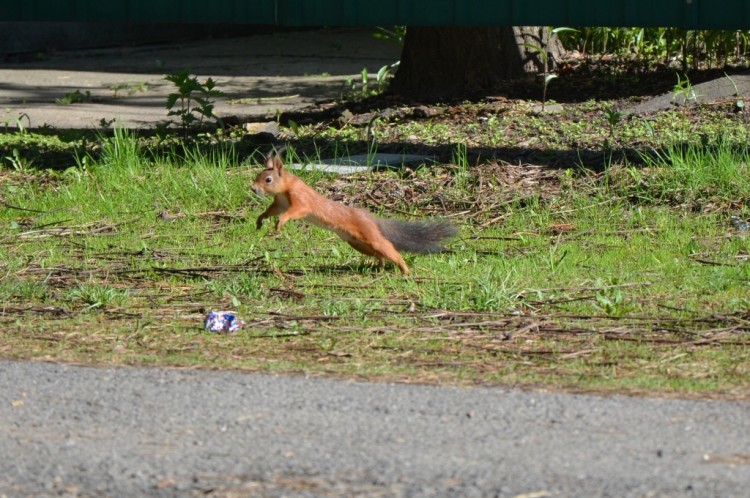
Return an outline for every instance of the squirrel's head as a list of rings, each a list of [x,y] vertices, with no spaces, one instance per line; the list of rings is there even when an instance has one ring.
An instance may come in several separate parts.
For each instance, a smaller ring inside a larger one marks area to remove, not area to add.
[[[284,150],[282,149],[276,153],[270,152],[267,157],[264,170],[259,173],[253,183],[252,187],[256,194],[261,195],[274,195],[283,192],[284,188],[285,174],[283,170],[283,164],[280,157]]]

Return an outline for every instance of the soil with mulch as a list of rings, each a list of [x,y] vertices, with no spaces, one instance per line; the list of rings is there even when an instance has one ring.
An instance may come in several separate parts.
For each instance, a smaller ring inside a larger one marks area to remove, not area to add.
[[[688,114],[701,112],[695,103],[726,104],[727,113],[742,111],[732,105],[750,93],[750,74],[745,68],[736,68],[683,71],[667,67],[654,70],[646,70],[634,65],[626,67],[619,63],[607,62],[562,65],[559,75],[548,87],[548,101],[559,103],[566,109],[591,101],[606,101],[627,115],[648,116],[669,109],[678,109]],[[463,96],[439,102],[403,98],[396,95],[385,94],[354,101],[323,101],[302,110],[281,114],[279,121],[283,124],[314,124],[322,128],[350,126],[369,127],[377,120],[381,122],[421,121],[446,122],[459,126],[487,119],[525,101],[538,102],[542,93],[542,81],[537,75],[525,79],[503,82],[490,92],[479,95]],[[538,145],[521,143],[519,149],[511,151],[488,147],[470,147],[469,156],[473,164],[489,157],[512,163],[527,162],[549,166],[569,165],[571,160],[596,169],[601,166],[601,150],[590,153],[586,149],[553,151],[555,157]],[[432,155],[441,162],[449,163],[456,144],[426,146],[419,143],[393,143],[385,141],[378,144],[379,152],[403,152],[405,148],[411,153]],[[677,74],[684,82],[687,77],[698,98],[685,104],[684,97],[676,99],[675,86],[678,81]],[[632,150],[625,143],[625,148],[616,150],[610,159],[639,160],[639,152]],[[368,144],[363,141],[359,150],[354,146],[350,153],[367,151]],[[298,144],[301,152],[312,153],[304,148],[304,144]],[[567,119],[564,113],[554,119]]]

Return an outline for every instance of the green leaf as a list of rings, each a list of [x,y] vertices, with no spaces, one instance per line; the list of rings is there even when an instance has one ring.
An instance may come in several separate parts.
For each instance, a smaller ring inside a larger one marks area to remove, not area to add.
[[[380,69],[377,74],[376,79],[379,82],[383,82],[390,69],[390,65],[385,65],[380,68]]]
[[[573,28],[565,27],[557,27],[553,29],[552,28],[551,32],[553,35],[557,35],[558,33],[565,32],[579,32],[579,30]]]
[[[172,93],[167,96],[166,103],[166,107],[167,109],[171,109],[175,105],[176,101],[180,98],[180,94]]]

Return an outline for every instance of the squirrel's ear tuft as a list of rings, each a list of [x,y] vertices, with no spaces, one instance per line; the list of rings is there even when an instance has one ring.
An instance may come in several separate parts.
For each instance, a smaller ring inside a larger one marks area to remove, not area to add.
[[[281,156],[285,151],[287,147],[283,147],[277,151],[272,151],[268,153],[266,164],[266,169],[270,169],[277,170],[280,175],[284,167],[283,166]]]

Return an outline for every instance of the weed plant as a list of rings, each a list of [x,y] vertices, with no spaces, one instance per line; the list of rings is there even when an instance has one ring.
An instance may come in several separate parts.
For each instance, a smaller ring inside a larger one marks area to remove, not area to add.
[[[746,30],[685,30],[676,28],[592,27],[584,27],[574,30],[566,30],[559,33],[560,40],[568,50],[576,49],[585,54],[613,54],[630,58],[635,57],[646,64],[667,63],[674,59],[679,60],[683,69],[703,67],[723,67],[730,63],[734,63],[748,56],[748,41],[750,32]]]
[[[169,111],[167,116],[177,116],[184,135],[193,126],[200,128],[204,119],[212,119],[221,125],[221,121],[214,113],[214,103],[212,99],[223,94],[216,86],[216,82],[210,77],[201,83],[196,76],[191,76],[189,67],[174,73],[166,75],[165,79],[174,85],[175,91],[169,94],[166,101],[166,107]]]

